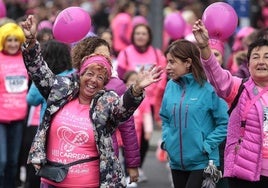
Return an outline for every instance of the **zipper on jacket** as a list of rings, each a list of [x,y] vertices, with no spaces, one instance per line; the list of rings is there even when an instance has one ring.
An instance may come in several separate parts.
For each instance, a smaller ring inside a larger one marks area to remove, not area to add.
[[[188,115],[188,111],[189,105],[187,104],[185,108],[185,118],[184,125],[185,123],[185,128],[187,128],[187,123]]]
[[[174,127],[176,127],[176,105],[175,103],[173,109],[174,123]]]
[[[181,153],[180,151],[181,165],[184,170],[185,168],[183,162],[183,154],[182,150],[183,148],[182,139],[183,141],[182,136],[182,102],[184,101],[185,93],[186,89],[184,84],[183,86],[183,91],[181,97],[179,111],[179,126],[180,142],[180,149]]]

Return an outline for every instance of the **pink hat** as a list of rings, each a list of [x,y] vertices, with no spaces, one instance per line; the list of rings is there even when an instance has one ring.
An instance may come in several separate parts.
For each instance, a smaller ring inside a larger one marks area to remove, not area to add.
[[[39,31],[43,29],[44,28],[52,29],[53,28],[53,24],[49,21],[48,20],[45,20],[41,21],[38,25],[37,31],[38,30]]]
[[[134,16],[132,20],[132,23],[133,27],[134,27],[139,24],[143,24],[148,25],[148,23],[147,19],[143,16]]]
[[[224,43],[222,41],[215,39],[210,39],[209,42],[210,48],[213,49],[214,49],[220,52],[223,57],[224,55]]]
[[[85,72],[89,65],[94,63],[98,64],[102,66],[106,69],[108,74],[108,76],[109,80],[112,74],[112,65],[109,59],[102,55],[95,54],[91,54],[93,55],[86,56],[82,59],[82,63],[79,73],[79,75],[81,75]]]
[[[248,36],[253,32],[256,30],[252,27],[248,26],[246,27],[241,28],[235,36],[235,40],[233,45],[232,48],[233,51],[237,51],[242,49],[243,48],[242,39]]]

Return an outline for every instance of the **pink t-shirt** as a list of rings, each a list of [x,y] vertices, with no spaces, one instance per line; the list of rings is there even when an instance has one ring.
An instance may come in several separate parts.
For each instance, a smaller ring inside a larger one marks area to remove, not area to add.
[[[89,117],[89,105],[84,105],[80,104],[78,99],[75,99],[64,106],[54,117],[49,131],[47,151],[47,156],[48,160],[65,164],[81,159],[96,156],[98,156],[94,134],[92,124]],[[94,161],[80,164],[70,167],[67,177],[60,183],[55,183],[42,178],[42,181],[47,182],[58,187],[95,188],[99,187],[99,159]]]
[[[152,66],[155,65],[161,66],[164,69],[166,66],[166,60],[164,56],[160,51],[161,50],[155,50],[151,45],[146,52],[142,53],[138,52],[135,48],[134,45],[130,45],[125,49],[125,53],[124,51],[120,52],[118,58],[117,57],[118,63],[118,67],[122,68],[124,70],[129,71],[133,70],[135,71],[139,71],[143,65],[146,70]],[[157,87],[158,88],[165,88],[166,82],[166,74],[163,73],[161,76],[162,77],[162,81],[152,84],[146,88],[146,96],[150,97],[150,102],[153,107],[154,105],[155,98],[157,94],[155,92]],[[119,77],[123,79],[124,75],[119,75]]]
[[[27,103],[26,98],[28,86],[28,75],[23,61],[22,54],[20,53],[14,56],[6,55],[0,52],[0,122],[7,122],[18,120],[22,120],[26,117],[27,109]]]

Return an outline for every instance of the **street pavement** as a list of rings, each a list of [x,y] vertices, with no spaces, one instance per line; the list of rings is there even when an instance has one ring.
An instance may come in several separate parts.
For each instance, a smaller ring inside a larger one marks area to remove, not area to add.
[[[143,170],[145,174],[149,181],[138,183],[138,188],[171,188],[171,186],[169,174],[169,168],[167,168],[167,164],[165,162],[161,162],[157,160],[155,153],[159,139],[161,138],[161,131],[159,130],[154,130],[152,139],[150,141],[150,149],[145,159],[143,167]]]

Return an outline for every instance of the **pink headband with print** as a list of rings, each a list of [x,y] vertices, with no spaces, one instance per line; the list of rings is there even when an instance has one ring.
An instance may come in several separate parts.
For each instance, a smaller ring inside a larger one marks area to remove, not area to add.
[[[111,62],[105,57],[101,55],[97,55],[93,56],[88,56],[84,57],[82,61],[84,63],[81,66],[80,70],[79,75],[82,75],[88,67],[90,65],[94,63],[98,64],[102,66],[106,69],[108,74],[108,78],[110,78],[112,73],[111,68],[112,70]]]
[[[222,41],[215,39],[211,39],[209,40],[210,48],[213,49],[214,49],[220,52],[223,57],[224,55],[224,43]]]

